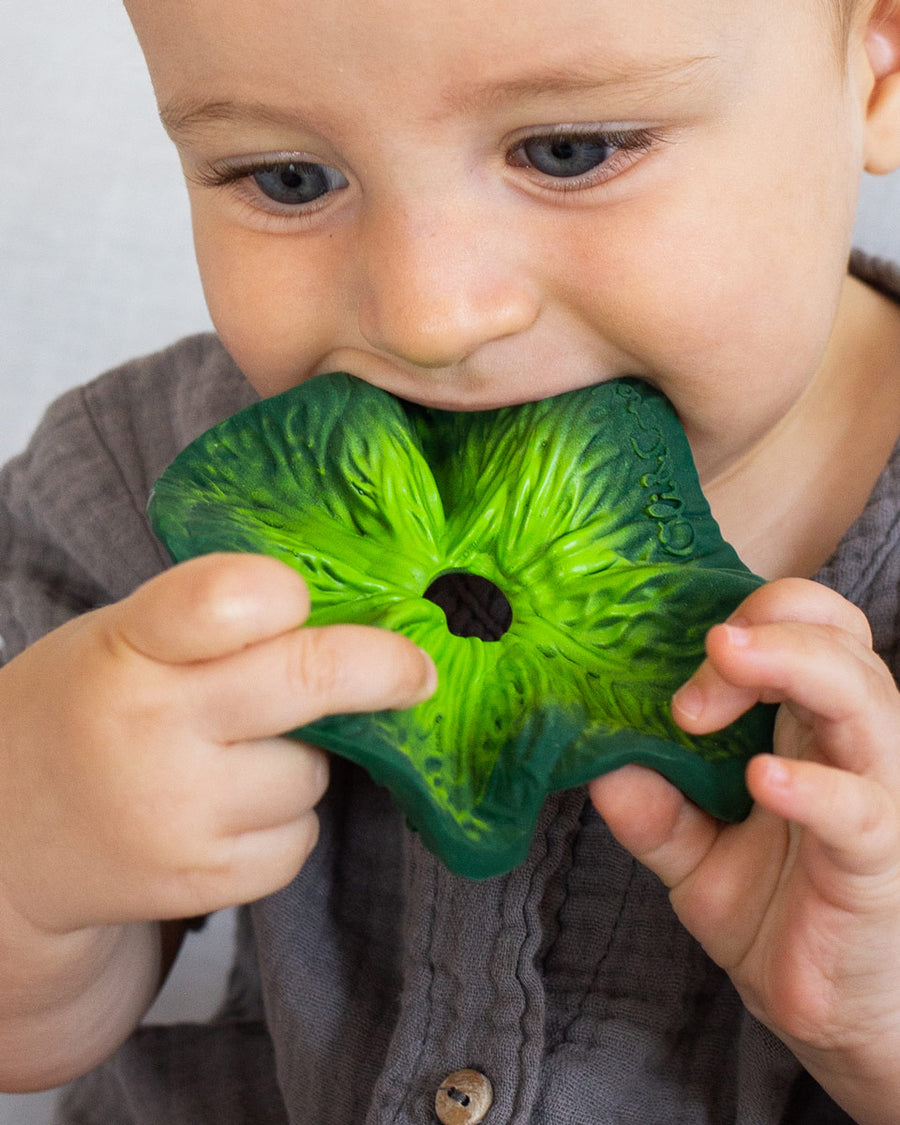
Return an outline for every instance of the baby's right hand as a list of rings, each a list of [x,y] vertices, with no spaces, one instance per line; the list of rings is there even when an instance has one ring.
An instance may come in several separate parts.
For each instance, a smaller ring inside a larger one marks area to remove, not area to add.
[[[329,713],[408,707],[430,695],[435,685],[433,664],[412,642],[384,630],[351,625],[298,629],[310,610],[306,586],[297,574],[274,559],[250,555],[209,555],[175,567],[146,584],[124,601],[84,616],[51,633],[0,671],[0,896],[31,924],[51,933],[140,920],[188,917],[257,898],[286,885],[302,865],[318,837],[314,808],[328,784],[325,754],[278,735]]]

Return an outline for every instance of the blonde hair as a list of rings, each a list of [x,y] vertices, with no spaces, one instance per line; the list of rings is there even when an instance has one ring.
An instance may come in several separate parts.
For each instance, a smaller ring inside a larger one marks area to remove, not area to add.
[[[837,43],[842,50],[846,47],[853,24],[854,18],[860,5],[858,0],[824,0],[826,6],[833,21]]]

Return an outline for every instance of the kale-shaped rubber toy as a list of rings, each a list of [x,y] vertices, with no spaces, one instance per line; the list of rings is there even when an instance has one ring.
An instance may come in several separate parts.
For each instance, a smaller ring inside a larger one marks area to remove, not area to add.
[[[180,454],[156,484],[149,510],[154,527],[176,561],[213,551],[250,551],[276,556],[301,572],[311,590],[311,625],[353,621],[399,631],[429,651],[438,666],[440,685],[433,698],[407,711],[331,716],[291,733],[362,764],[376,781],[387,786],[429,847],[457,872],[476,879],[501,874],[524,859],[546,793],[581,784],[628,761],[655,767],[709,812],[728,821],[742,818],[750,808],[742,774],[749,755],[770,748],[774,708],[759,706],[721,734],[690,738],[670,719],[670,695],[701,663],[705,634],[760,583],[723,540],[699,486],[689,447],[673,409],[661,395],[637,380],[618,380],[528,404],[478,412],[448,412],[413,406],[347,374],[335,372],[252,406],[204,434]]]

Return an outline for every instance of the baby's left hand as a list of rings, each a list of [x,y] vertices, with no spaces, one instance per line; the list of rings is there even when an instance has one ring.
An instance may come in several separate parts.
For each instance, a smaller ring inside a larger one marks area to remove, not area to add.
[[[632,765],[591,784],[593,802],[621,843],[666,882],[677,915],[733,980],[748,1008],[786,1042],[803,1064],[858,1122],[900,1121],[900,694],[886,665],[872,652],[870,628],[862,613],[835,593],[813,582],[786,578],[761,587],[707,637],[707,660],[673,699],[673,714],[686,731],[700,734],[721,728],[759,700],[782,703],[776,725],[775,754],[761,754],[749,763],[746,782],[756,803],[746,822],[725,826],[699,810],[658,774]]]

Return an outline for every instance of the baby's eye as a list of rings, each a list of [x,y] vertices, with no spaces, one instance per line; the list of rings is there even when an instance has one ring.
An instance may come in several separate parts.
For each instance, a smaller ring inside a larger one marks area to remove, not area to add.
[[[256,186],[266,197],[283,206],[299,206],[312,203],[328,193],[348,186],[348,181],[339,171],[325,165],[298,161],[261,168],[251,173],[251,177]]]
[[[339,171],[328,165],[287,157],[250,158],[230,160],[194,171],[190,179],[204,187],[229,189],[239,201],[249,205],[255,211],[268,213],[271,219],[305,218],[327,202],[328,195],[349,187],[348,179]]]
[[[559,191],[591,187],[611,179],[623,172],[660,139],[650,128],[608,131],[595,130],[589,131],[565,130],[529,136],[515,144],[506,157],[509,164],[538,174],[545,186],[552,186],[552,181],[559,181]],[[543,177],[550,177],[550,183]]]
[[[544,174],[559,178],[582,176],[607,161],[616,149],[602,137],[581,138],[560,135],[558,136],[529,138],[521,144],[520,151],[532,167]]]

